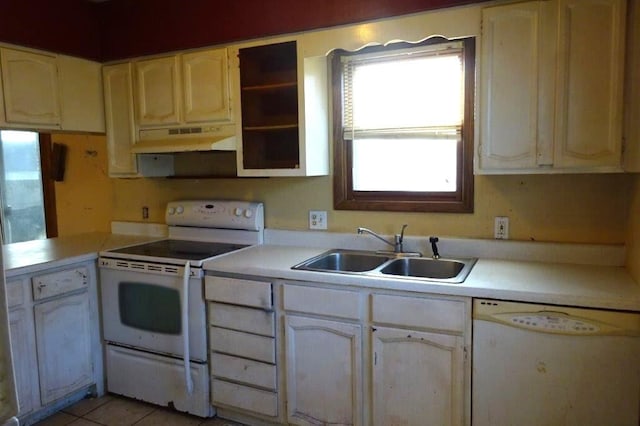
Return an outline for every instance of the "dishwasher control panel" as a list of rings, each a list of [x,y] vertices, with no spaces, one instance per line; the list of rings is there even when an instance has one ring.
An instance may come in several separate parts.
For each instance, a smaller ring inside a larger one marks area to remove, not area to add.
[[[505,319],[514,325],[523,328],[548,332],[554,332],[566,334],[594,334],[600,332],[600,326],[595,323],[583,320],[565,316],[561,314],[551,314],[537,313],[535,314],[502,314],[506,317]]]
[[[623,335],[640,337],[640,314],[561,306],[483,299],[473,299],[473,321],[487,321],[501,324],[507,326],[541,333],[580,336],[613,335]]]

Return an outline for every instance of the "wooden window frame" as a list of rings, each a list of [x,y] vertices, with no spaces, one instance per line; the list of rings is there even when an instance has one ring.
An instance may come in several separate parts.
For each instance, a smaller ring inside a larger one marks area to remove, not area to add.
[[[58,236],[56,203],[54,175],[54,167],[52,155],[52,145],[51,134],[47,133],[39,133],[39,146],[40,152],[41,172],[45,218],[46,234],[47,238],[53,238]]]
[[[334,166],[333,192],[334,198],[334,209],[339,210],[401,211],[420,212],[472,213],[474,204],[474,186],[473,163],[474,135],[475,52],[475,37],[462,39],[463,46],[464,94],[464,115],[461,136],[461,142],[458,147],[457,191],[448,193],[437,192],[371,191],[354,191],[352,175],[352,141],[344,139],[343,124],[342,57],[383,50],[395,49],[450,42],[451,40],[438,37],[429,39],[419,44],[397,43],[390,47],[379,46],[369,47],[356,52],[334,51],[331,58],[334,142],[333,148]]]

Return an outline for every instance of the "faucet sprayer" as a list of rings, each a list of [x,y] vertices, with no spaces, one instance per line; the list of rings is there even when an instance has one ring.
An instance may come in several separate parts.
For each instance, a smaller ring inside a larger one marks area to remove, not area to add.
[[[439,259],[440,257],[439,252],[437,247],[437,243],[439,240],[439,238],[437,237],[433,237],[433,236],[429,238],[429,242],[431,243],[431,246],[433,254],[433,259]]]

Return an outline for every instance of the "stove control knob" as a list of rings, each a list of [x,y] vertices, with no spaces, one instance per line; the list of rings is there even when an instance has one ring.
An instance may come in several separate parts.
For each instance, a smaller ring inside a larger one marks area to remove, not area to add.
[[[176,213],[178,214],[182,214],[184,211],[184,207],[182,206],[177,206],[176,209]]]
[[[251,218],[253,214],[251,210],[250,209],[246,209],[248,210],[245,210],[244,214],[245,218]]]
[[[243,211],[243,209],[241,208],[235,208],[234,211],[234,215],[238,217],[240,217],[242,215]]]
[[[168,215],[174,215],[175,213],[175,208],[171,207],[167,209],[169,210],[167,211]]]

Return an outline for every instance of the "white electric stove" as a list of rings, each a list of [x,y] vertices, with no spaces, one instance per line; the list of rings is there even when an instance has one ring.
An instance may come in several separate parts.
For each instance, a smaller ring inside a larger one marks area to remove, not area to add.
[[[169,230],[169,239],[101,252],[99,261],[101,285],[103,329],[106,346],[107,382],[108,391],[209,418],[214,413],[209,401],[209,377],[207,361],[206,318],[204,294],[204,274],[202,266],[205,261],[263,242],[264,228],[263,204],[254,202],[201,200],[172,202],[168,204],[165,215]]]

